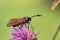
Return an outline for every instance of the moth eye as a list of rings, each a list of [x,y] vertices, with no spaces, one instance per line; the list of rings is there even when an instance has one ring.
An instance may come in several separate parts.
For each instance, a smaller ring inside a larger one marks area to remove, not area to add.
[[[28,20],[28,18],[24,18],[27,20]]]

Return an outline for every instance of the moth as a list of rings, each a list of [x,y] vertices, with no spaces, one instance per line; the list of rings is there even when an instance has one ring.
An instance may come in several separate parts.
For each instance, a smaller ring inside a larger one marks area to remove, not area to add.
[[[32,18],[33,17],[40,16],[42,15],[37,14],[39,15],[33,15],[32,17],[28,17],[16,18],[10,20],[7,25],[9,28],[9,26],[16,27],[20,25],[21,24],[29,23],[27,24],[29,24]]]

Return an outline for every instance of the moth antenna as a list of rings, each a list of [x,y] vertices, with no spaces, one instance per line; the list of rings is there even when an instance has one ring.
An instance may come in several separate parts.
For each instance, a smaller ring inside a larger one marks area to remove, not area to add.
[[[43,16],[39,14],[38,15],[34,15],[30,18],[40,16]]]

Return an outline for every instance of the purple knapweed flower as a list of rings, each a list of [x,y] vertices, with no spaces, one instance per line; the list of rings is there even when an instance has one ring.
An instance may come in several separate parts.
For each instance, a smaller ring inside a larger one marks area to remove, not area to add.
[[[18,28],[13,28],[12,33],[12,39],[10,40],[37,40],[37,34],[36,34],[31,30],[33,29],[29,29],[29,25],[27,23],[22,25],[21,26],[20,24]]]

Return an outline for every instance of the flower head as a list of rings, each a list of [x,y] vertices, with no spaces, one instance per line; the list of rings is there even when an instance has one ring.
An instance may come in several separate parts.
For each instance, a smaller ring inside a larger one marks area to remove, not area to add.
[[[29,28],[28,24],[23,24],[25,25],[19,25],[19,28],[13,28],[12,32],[12,36],[13,36],[11,40],[37,40],[37,35],[30,29]]]

